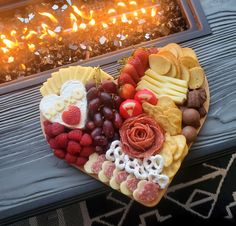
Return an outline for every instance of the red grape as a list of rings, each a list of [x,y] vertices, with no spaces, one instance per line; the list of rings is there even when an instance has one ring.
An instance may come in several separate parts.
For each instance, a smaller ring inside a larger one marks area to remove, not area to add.
[[[94,116],[94,123],[97,127],[101,127],[103,125],[103,121],[101,113],[96,113]]]
[[[106,137],[111,138],[113,137],[114,133],[114,128],[112,122],[108,120],[105,120],[103,124],[103,133],[104,133]]]
[[[109,93],[117,93],[117,86],[114,82],[110,81],[104,81],[102,84],[102,86],[103,90]]]
[[[88,105],[89,112],[90,111],[98,111],[98,109],[101,103],[99,98],[94,98],[96,99],[91,100]]]
[[[89,82],[85,85],[86,91],[90,90],[92,87],[96,87],[96,84],[92,81],[90,82]]]
[[[87,98],[89,101],[97,97],[98,97],[99,93],[99,92],[96,87],[93,87],[90,89],[89,90],[87,93]]]
[[[114,117],[113,124],[116,129],[119,129],[122,125],[123,121],[122,118],[118,112],[115,112]]]
[[[101,146],[106,146],[108,143],[107,138],[104,136],[96,136],[94,139],[95,144]]]
[[[112,97],[109,93],[103,92],[101,92],[100,95],[100,99],[103,104],[107,106],[113,105],[112,104]]]
[[[102,132],[102,129],[98,127],[96,128],[92,131],[91,135],[93,139],[97,136],[100,136]]]
[[[90,121],[86,122],[86,128],[90,130],[93,130],[95,127],[95,125],[93,121]]]
[[[114,106],[116,109],[120,109],[119,108],[122,102],[122,98],[121,97],[117,95],[118,96],[114,96]]]
[[[105,107],[105,105],[102,110],[103,116],[106,118],[104,119],[112,120],[114,116],[113,117],[113,113],[112,109],[108,108],[110,107]]]

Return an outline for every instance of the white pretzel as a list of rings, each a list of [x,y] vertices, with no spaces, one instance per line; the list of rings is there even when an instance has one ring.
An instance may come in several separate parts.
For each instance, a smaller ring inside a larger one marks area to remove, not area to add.
[[[157,175],[157,182],[160,186],[161,189],[167,188],[165,187],[168,185],[169,181],[169,177],[165,175],[161,174],[159,175]]]
[[[137,167],[137,168],[134,172],[135,177],[141,180],[146,179],[148,174],[147,173],[144,168],[143,164],[142,166]]]
[[[114,151],[115,150],[111,148],[107,150],[105,155],[106,159],[111,161],[115,161]]]
[[[123,170],[125,168],[126,164],[123,157],[119,157],[115,159],[115,163],[116,167],[120,170]]]
[[[120,147],[121,143],[119,140],[116,140],[112,142],[110,146],[111,149],[116,149],[114,148]]]
[[[122,151],[121,147],[116,147],[114,150],[114,155],[115,159],[121,157],[121,155],[124,159],[124,153]]]
[[[125,170],[129,173],[134,173],[135,172],[137,167],[137,163],[133,161],[130,161],[126,162],[125,166]]]
[[[164,162],[164,160],[162,156],[160,155],[154,155],[156,156],[151,156],[150,158],[153,163],[153,164],[152,168],[154,169],[159,173],[163,170]]]

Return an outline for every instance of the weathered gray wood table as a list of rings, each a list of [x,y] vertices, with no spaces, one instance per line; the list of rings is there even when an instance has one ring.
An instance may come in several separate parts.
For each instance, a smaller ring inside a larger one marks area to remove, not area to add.
[[[29,88],[13,92],[0,96],[0,223],[7,220],[13,220],[26,214],[34,214],[36,209],[46,211],[50,208],[64,204],[75,199],[84,199],[91,195],[97,194],[107,189],[102,184],[87,176],[54,157],[43,137],[40,126],[38,105],[41,97],[39,91],[39,86]],[[206,72],[210,87],[211,97],[210,111],[205,125],[185,162],[187,164],[191,164],[204,158],[213,157],[232,151],[236,146],[236,28],[236,0],[201,0],[213,33],[209,36],[182,43],[183,46],[188,46],[194,48],[199,56],[200,62]],[[105,70],[115,71],[117,68],[112,68],[108,65]]]

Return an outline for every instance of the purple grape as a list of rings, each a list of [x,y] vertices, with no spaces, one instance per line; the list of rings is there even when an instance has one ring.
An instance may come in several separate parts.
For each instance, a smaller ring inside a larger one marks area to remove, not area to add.
[[[91,135],[93,139],[97,136],[100,136],[102,132],[102,129],[98,127],[94,129],[91,133]]]
[[[107,138],[104,136],[96,136],[94,139],[95,144],[99,146],[106,146],[108,143]]]
[[[113,117],[113,112],[111,108],[107,107],[103,107],[102,110],[103,115],[105,119],[112,120],[114,116]]]
[[[113,138],[113,140],[120,140],[120,136],[119,133],[115,132]]]
[[[113,101],[112,102],[112,98],[111,94],[105,92],[101,92],[100,95],[100,99],[103,104],[107,106],[111,106]]]
[[[103,133],[104,133],[106,137],[111,138],[114,136],[114,128],[112,122],[108,120],[105,120],[103,124]]]
[[[93,120],[95,125],[98,127],[101,127],[103,125],[103,121],[101,113],[96,113],[94,116]]]
[[[96,99],[91,100],[88,105],[89,112],[90,111],[98,111],[98,109],[101,103],[99,98],[94,98]]]
[[[102,87],[104,91],[111,93],[117,93],[117,86],[114,82],[110,81],[105,81],[102,83]]]
[[[98,98],[99,92],[96,87],[93,87],[90,89],[89,90],[87,93],[87,98],[89,101],[96,98],[97,96]]]
[[[95,83],[91,81],[92,82],[88,82],[85,86],[87,92],[89,90],[93,87],[96,87],[96,84]]]
[[[114,99],[114,106],[116,109],[120,109],[119,108],[122,102],[122,98],[120,96],[116,96],[112,99]]]
[[[104,148],[100,146],[96,146],[95,148],[95,152],[97,152],[99,154],[103,154],[105,150],[104,149]]]
[[[116,113],[115,111],[114,116],[113,124],[116,129],[119,129],[122,125],[123,121],[119,113],[117,111]]]
[[[93,121],[87,121],[86,124],[86,128],[90,130],[93,130],[95,127],[95,125]]]

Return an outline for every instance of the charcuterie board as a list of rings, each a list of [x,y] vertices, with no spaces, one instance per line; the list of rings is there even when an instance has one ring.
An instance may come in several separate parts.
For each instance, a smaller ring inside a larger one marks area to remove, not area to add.
[[[87,174],[115,189],[146,206],[154,206],[158,204],[181,165],[204,123],[209,109],[210,95],[207,78],[199,63],[194,50],[187,48],[182,48],[174,42],[162,48],[137,49],[129,58],[123,60],[123,66],[116,80],[105,72],[98,68],[76,66],[62,69],[52,75],[43,85],[40,90],[43,97],[40,104],[40,119],[43,132],[55,155]]]

